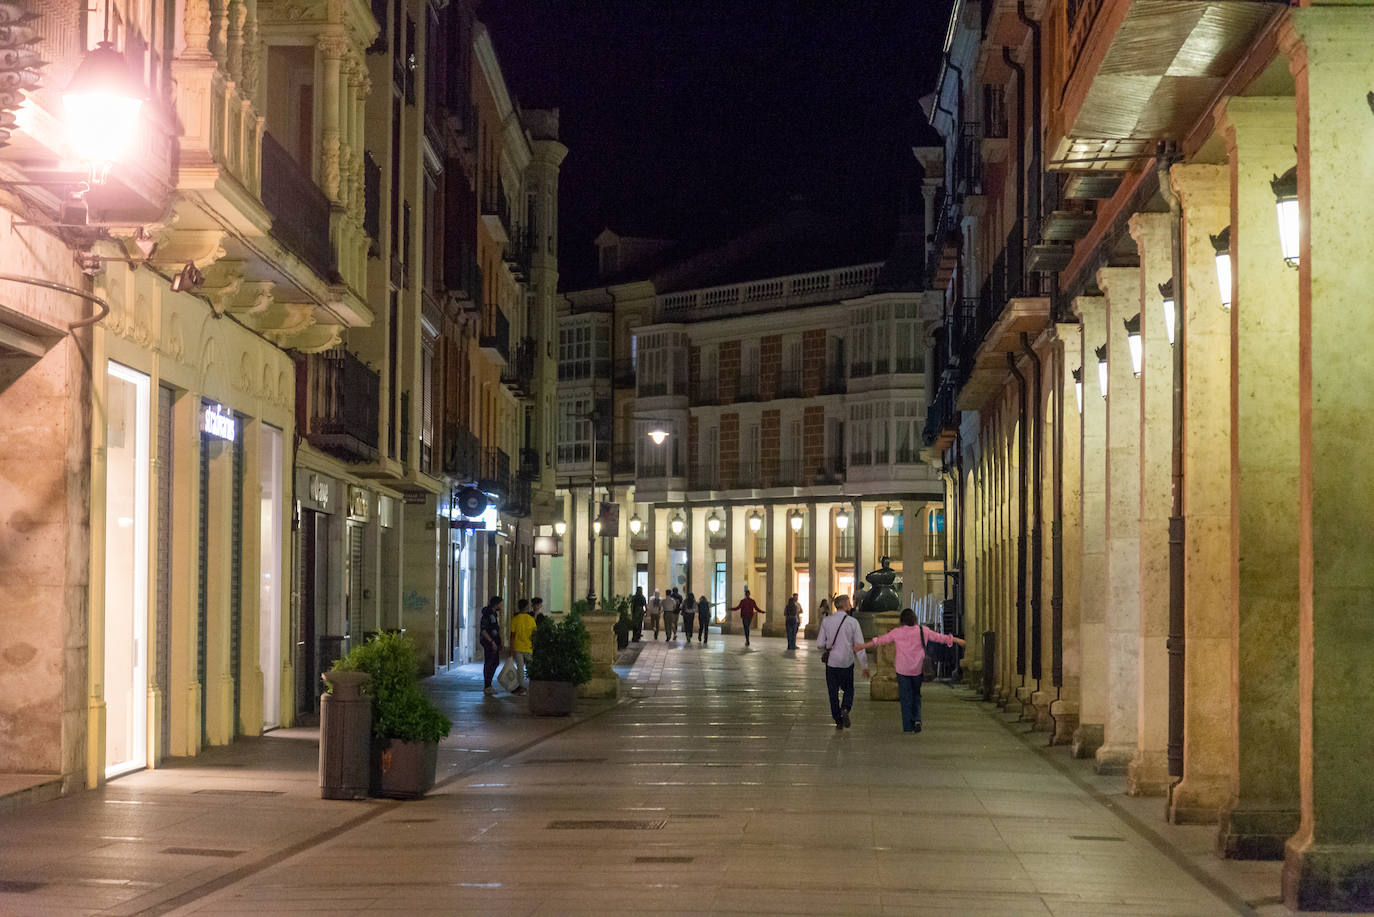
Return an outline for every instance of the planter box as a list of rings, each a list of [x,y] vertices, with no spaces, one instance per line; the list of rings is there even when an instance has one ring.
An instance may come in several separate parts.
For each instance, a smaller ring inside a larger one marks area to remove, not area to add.
[[[577,694],[576,686],[569,682],[532,681],[528,685],[528,704],[530,712],[536,716],[566,716],[572,712]]]
[[[437,743],[374,740],[371,767],[371,795],[380,797],[403,799],[421,798],[434,785],[437,765]]]

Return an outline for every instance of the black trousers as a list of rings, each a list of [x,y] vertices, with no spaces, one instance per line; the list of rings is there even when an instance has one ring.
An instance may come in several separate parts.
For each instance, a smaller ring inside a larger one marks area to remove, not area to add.
[[[841,722],[843,711],[848,711],[852,709],[854,694],[854,665],[844,667],[835,667],[827,665],[825,671],[827,688],[832,716],[837,725]],[[843,691],[843,702],[839,699]]]
[[[699,638],[704,644],[708,635],[710,622],[709,617],[709,613],[699,612],[698,633]]]
[[[682,631],[686,637],[686,641],[690,643],[694,630],[695,612],[689,612],[685,611],[681,613],[682,621]]]
[[[500,649],[483,643],[483,654],[484,652],[483,665],[484,687],[491,687],[492,683],[493,677],[499,665],[500,657]]]

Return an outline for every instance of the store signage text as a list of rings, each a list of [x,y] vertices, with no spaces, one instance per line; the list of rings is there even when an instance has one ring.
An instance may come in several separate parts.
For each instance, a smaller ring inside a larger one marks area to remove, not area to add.
[[[203,406],[201,429],[207,435],[224,440],[235,441],[237,424],[232,412],[217,403],[208,403]]]

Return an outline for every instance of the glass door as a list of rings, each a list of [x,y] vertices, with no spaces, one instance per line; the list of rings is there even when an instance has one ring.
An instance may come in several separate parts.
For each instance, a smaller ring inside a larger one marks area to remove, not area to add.
[[[283,477],[282,431],[265,424],[261,427],[259,466],[260,475],[259,616],[259,667],[262,675],[263,693],[263,729],[278,727],[281,721],[282,625],[282,573]]]
[[[146,766],[147,760],[147,637],[149,604],[148,549],[150,377],[111,361],[107,368],[106,493],[104,649],[104,692],[106,708],[105,775],[111,777]]]

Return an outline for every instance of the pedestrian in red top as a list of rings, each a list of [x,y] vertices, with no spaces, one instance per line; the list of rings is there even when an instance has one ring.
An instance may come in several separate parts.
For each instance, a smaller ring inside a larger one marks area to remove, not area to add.
[[[746,640],[746,646],[750,646],[750,632],[754,616],[764,612],[750,595],[748,588],[746,588],[743,597],[738,604],[730,609],[732,611],[739,610]]]
[[[951,635],[938,633],[918,623],[915,611],[909,607],[900,613],[900,626],[865,643],[854,645],[857,651],[891,643],[896,645],[896,668],[903,732],[918,734],[921,730],[921,690],[926,643],[933,642],[949,645],[965,645],[965,640]]]

